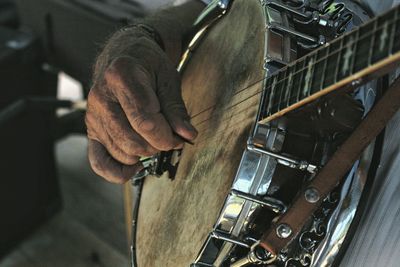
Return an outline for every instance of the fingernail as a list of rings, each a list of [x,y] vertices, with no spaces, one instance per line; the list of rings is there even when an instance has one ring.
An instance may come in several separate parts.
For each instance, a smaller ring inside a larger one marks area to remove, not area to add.
[[[198,133],[197,131],[191,123],[187,120],[183,120],[184,125],[187,130],[195,134],[196,137]]]
[[[194,145],[194,142],[191,141],[181,137],[182,140],[186,143],[192,145]]]
[[[174,150],[179,150],[183,149],[184,145],[185,144],[181,143],[175,147]]]
[[[184,144],[182,143],[186,143],[192,145],[193,145],[195,144],[191,141],[179,135],[174,135],[183,142],[180,143],[180,144],[175,147],[175,149],[182,149]]]

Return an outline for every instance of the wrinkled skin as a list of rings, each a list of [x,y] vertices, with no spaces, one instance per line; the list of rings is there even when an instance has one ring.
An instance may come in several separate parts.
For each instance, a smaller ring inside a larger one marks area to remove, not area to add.
[[[93,85],[88,96],[88,108],[86,116],[86,122],[89,141],[89,160],[93,169],[97,174],[114,183],[124,183],[143,168],[139,161],[140,157],[153,155],[158,152],[181,148],[184,139],[192,141],[196,138],[197,133],[194,127],[189,122],[190,118],[187,113],[181,97],[180,78],[173,64],[161,48],[149,34],[139,28],[132,28],[127,30],[117,32],[108,42],[96,62]]]

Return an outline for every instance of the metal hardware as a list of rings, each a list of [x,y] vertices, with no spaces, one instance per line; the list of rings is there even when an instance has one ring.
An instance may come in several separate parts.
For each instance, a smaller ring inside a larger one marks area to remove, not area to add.
[[[250,151],[267,155],[277,159],[278,163],[279,163],[288,167],[291,168],[307,171],[310,173],[315,174],[318,169],[318,167],[307,162],[308,161],[294,159],[287,156],[270,151],[267,150],[262,148],[257,147],[249,141],[247,145],[247,149]]]
[[[308,4],[304,3],[304,4],[298,7],[294,7],[290,6],[278,1],[274,0],[268,0],[270,1],[265,1],[265,4],[270,7],[277,9],[281,9],[289,12],[295,15],[294,19],[293,17],[294,22],[304,25],[317,24],[323,27],[333,27],[334,25],[334,21],[325,18],[321,15],[320,11],[308,11]]]
[[[210,233],[210,237],[220,240],[222,240],[239,246],[250,249],[251,247],[250,245],[244,242],[237,239],[231,237],[227,235],[214,231]]]
[[[320,199],[320,195],[318,190],[312,187],[308,188],[307,188],[304,195],[307,202],[311,203],[315,203],[319,201]]]
[[[289,225],[285,224],[281,224],[276,227],[276,232],[277,236],[283,239],[285,239],[289,237],[292,233],[292,230]]]
[[[259,132],[257,124],[253,129],[251,136],[260,146],[256,146],[254,142],[249,142],[250,146],[245,151],[233,184],[231,193],[227,196],[226,201],[214,228],[214,236],[209,235],[195,260],[193,267],[208,266],[214,266],[218,267],[225,266],[244,266],[249,263],[247,254],[244,246],[234,245],[238,242],[243,245],[254,244],[254,240],[248,237],[256,218],[264,205],[256,200],[263,200],[262,196],[280,189],[272,182],[272,178],[276,171],[276,163],[290,167],[307,171],[313,174],[318,170],[317,166],[281,153],[283,142],[286,138],[285,133],[281,133],[279,138],[271,138],[273,129],[268,129]],[[332,31],[337,32],[331,23],[336,21],[320,12],[318,15],[315,11],[317,6],[310,7],[310,1],[293,1],[289,3],[292,10],[272,8],[265,4],[264,11],[266,28],[266,44],[277,43],[282,47],[277,54],[270,53],[268,45],[264,53],[266,74],[270,75],[290,58],[287,53],[296,50],[290,45],[291,50],[283,44],[292,43],[307,49],[314,48],[325,42],[325,37],[317,37],[321,33],[331,39]],[[279,254],[273,264],[275,266],[285,266],[292,259],[298,259],[300,263],[305,261],[303,255],[307,255],[307,263],[312,256],[313,261],[325,258],[329,251],[336,251],[334,242],[339,235],[329,236],[328,242],[320,240],[326,236],[321,234],[318,241],[312,251],[307,251],[294,242],[294,248],[288,251],[289,255]],[[319,224],[315,220],[307,231],[319,234],[326,225],[326,220]],[[305,29],[302,25],[310,23],[316,24],[314,30],[307,28],[308,34],[297,34],[296,27],[300,26]],[[330,224],[340,225],[335,228],[339,229],[343,222],[338,222],[336,216],[332,216]],[[321,253],[314,254],[315,249],[318,245],[324,249]],[[296,15],[296,11],[309,12],[304,16]],[[291,32],[286,30],[290,25],[294,27]],[[273,0],[260,0],[264,4]],[[311,262],[312,267],[322,266]],[[236,191],[244,193],[242,198]],[[336,205],[330,205],[330,209],[335,209]],[[259,114],[264,111],[260,105]],[[353,185],[359,185],[357,178]],[[288,13],[295,15],[287,17]],[[279,42],[281,37],[285,42]],[[289,25],[287,21],[294,22]],[[254,138],[257,133],[259,138]],[[330,248],[325,248],[326,243]],[[289,38],[292,42],[286,42]],[[363,167],[364,173],[367,168]],[[267,26],[276,23],[271,27]],[[296,6],[291,5],[295,2]]]
[[[214,265],[209,264],[202,262],[198,262],[193,264],[191,264],[190,267],[214,267]]]
[[[218,3],[219,8],[223,10],[226,10],[228,7],[231,1],[232,0],[220,0]]]
[[[287,206],[281,201],[275,198],[270,197],[266,197],[260,198],[253,195],[238,191],[233,189],[231,192],[232,195],[257,203],[266,207],[279,214],[283,213],[287,210]]]
[[[326,42],[325,38],[322,36],[321,36],[318,38],[305,34],[281,25],[273,22],[271,22],[267,27],[270,29],[285,32],[289,34],[293,35],[302,39],[316,44],[321,45],[325,44]]]
[[[208,25],[211,23],[217,18],[224,14],[230,6],[231,0],[220,0],[218,1],[212,1],[202,12],[194,23],[194,27],[205,27],[203,26]]]
[[[354,87],[360,86],[362,83],[362,78],[357,78],[359,79],[356,79],[351,82],[351,86]]]
[[[142,158],[140,161],[143,166],[143,169],[132,177],[132,179],[134,182],[140,180],[144,178],[152,173],[153,165],[154,167],[157,163],[157,157],[153,156],[155,157]]]
[[[130,248],[131,263],[131,267],[137,267],[137,263],[136,259],[137,259],[135,242],[136,238],[137,224],[137,220],[139,212],[140,200],[143,186],[144,182],[144,179],[138,179],[134,180],[134,179],[131,181],[133,194],[132,205],[133,208],[132,213],[132,233],[131,237],[132,241]]]
[[[167,172],[170,179],[173,179],[175,176],[178,164],[181,151],[179,150],[175,150],[171,151],[164,151],[159,153],[154,156],[140,159],[140,161],[144,168],[138,173],[132,177],[133,180],[137,180],[142,179],[149,175],[160,176]]]
[[[248,264],[264,265],[273,263],[277,258],[277,256],[267,251],[261,247],[259,246],[259,242],[256,242],[251,248],[250,252],[245,257],[234,262],[229,266],[234,267],[240,267],[250,265]]]
[[[303,12],[299,10],[302,6],[299,8],[300,7],[295,8],[284,4],[281,2],[274,0],[266,0],[268,1],[264,1],[263,4],[268,6],[269,7],[279,9],[283,9],[292,13],[305,19],[310,19],[312,16],[312,12]]]

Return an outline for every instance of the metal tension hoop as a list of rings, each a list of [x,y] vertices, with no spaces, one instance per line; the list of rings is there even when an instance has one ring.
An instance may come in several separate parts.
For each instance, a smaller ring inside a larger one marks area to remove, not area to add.
[[[262,237],[259,244],[272,255],[276,255],[292,241],[299,234],[306,223],[322,202],[334,188],[338,185],[362,152],[384,128],[389,121],[400,108],[400,78],[398,78],[378,102],[347,140],[342,144],[329,161],[317,174],[313,180],[307,185],[297,197],[290,208],[278,220]]]

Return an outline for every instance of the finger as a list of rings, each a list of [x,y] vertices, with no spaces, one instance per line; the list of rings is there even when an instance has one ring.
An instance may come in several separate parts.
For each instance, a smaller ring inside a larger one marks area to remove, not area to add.
[[[164,151],[169,150],[178,145],[182,141],[174,136],[173,131],[163,114],[160,113],[160,105],[157,97],[154,91],[152,82],[156,79],[145,70],[130,59],[125,58],[121,58],[114,62],[112,67],[106,72],[106,81],[108,86],[114,88],[113,90],[132,128],[155,148]]]
[[[86,124],[87,128],[88,137],[97,140],[103,144],[107,149],[113,158],[124,164],[128,165],[132,165],[137,163],[137,157],[139,154],[132,153],[128,153],[119,146],[117,142],[123,142],[118,140],[119,136],[112,136],[109,132],[107,128],[111,120],[105,120],[105,118],[109,116],[109,111],[103,107],[108,105],[98,100],[99,97],[94,94],[90,94],[91,105],[96,104],[95,106],[90,106],[86,114],[85,119]],[[118,120],[121,118],[116,118],[114,119]]]
[[[181,89],[180,78],[178,73],[171,65],[167,64],[162,66],[158,74],[158,80],[157,93],[159,97],[162,112],[165,116],[176,134],[177,134],[184,138],[184,139],[193,141],[197,136],[198,133],[194,126],[190,122],[190,117],[187,112],[185,105],[183,101],[181,93]]]
[[[126,182],[130,179],[141,170],[144,168],[140,163],[133,165],[125,165],[120,163],[111,157],[103,145],[97,141],[89,139],[88,148],[89,161],[94,172],[106,179],[108,181],[113,183],[122,184]]]
[[[150,145],[146,140],[133,130],[125,114],[122,110],[120,106],[114,103],[106,103],[104,109],[105,107],[105,118],[106,122],[104,125],[113,143],[121,150],[126,154],[132,156],[152,156],[160,151]]]

